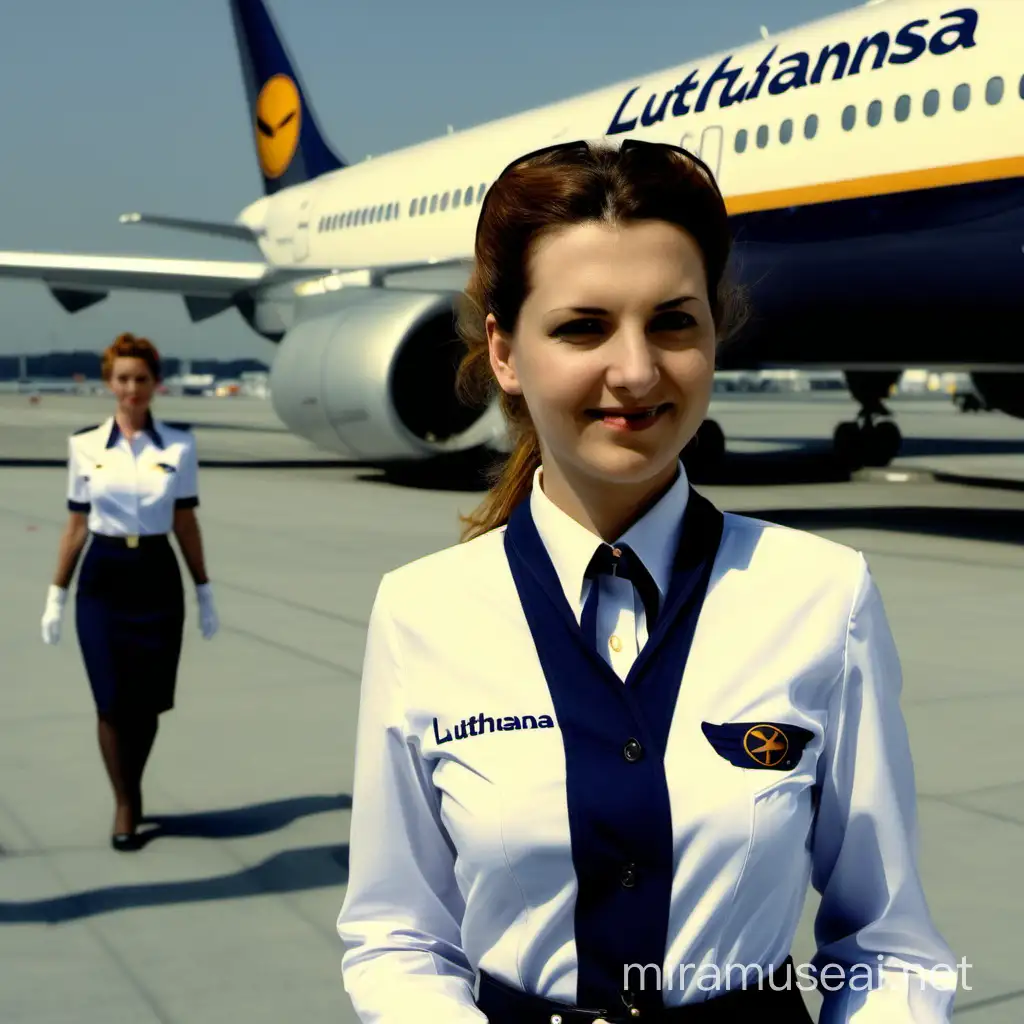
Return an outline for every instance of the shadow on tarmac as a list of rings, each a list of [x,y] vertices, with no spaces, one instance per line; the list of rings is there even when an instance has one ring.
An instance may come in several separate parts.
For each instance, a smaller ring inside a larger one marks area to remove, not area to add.
[[[348,878],[348,843],[280,851],[257,864],[233,873],[184,881],[109,886],[46,899],[22,902],[0,902],[0,924],[59,924],[121,910],[164,905],[174,905],[293,892],[344,885]],[[299,797],[231,809],[173,815],[148,815],[143,821],[156,827],[139,831],[140,845],[144,847],[157,839],[173,837],[228,839],[259,835],[281,829],[300,817],[351,808],[351,797],[346,794]],[[140,851],[130,855],[110,852],[112,857],[145,855]]]

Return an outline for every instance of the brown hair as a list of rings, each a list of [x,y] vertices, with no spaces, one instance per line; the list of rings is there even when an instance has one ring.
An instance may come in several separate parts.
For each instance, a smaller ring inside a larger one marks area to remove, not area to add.
[[[719,340],[737,328],[743,308],[739,292],[726,281],[725,270],[732,245],[724,201],[709,169],[701,162],[675,147],[627,143],[620,148],[579,144],[540,152],[508,167],[488,191],[478,224],[474,268],[459,307],[458,331],[467,349],[458,370],[456,385],[462,399],[472,404],[487,404],[496,394],[515,446],[509,456],[492,470],[489,493],[473,513],[461,517],[463,542],[505,524],[514,508],[529,494],[535,469],[540,463],[539,442],[523,396],[506,394],[497,384],[490,365],[485,320],[492,313],[503,332],[512,333],[529,289],[529,258],[532,245],[543,232],[588,221],[623,222],[655,219],[675,224],[692,235],[703,255],[712,313]]]
[[[123,333],[103,352],[101,374],[104,381],[111,380],[114,364],[117,358],[137,358],[144,361],[157,383],[161,380],[161,362],[158,350],[148,339],[135,336],[129,333]]]

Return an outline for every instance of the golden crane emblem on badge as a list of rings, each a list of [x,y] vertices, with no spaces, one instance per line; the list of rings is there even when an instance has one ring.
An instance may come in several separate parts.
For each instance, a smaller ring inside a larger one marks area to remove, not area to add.
[[[255,131],[258,159],[264,175],[272,179],[279,178],[288,168],[298,147],[301,122],[301,99],[297,86],[291,78],[281,73],[272,77],[265,83],[258,96],[255,115],[256,119]]]
[[[789,747],[788,739],[782,731],[772,725],[759,725],[753,727],[746,732],[743,742],[744,749],[749,757],[757,763],[766,767],[772,767],[778,764],[786,757]]]

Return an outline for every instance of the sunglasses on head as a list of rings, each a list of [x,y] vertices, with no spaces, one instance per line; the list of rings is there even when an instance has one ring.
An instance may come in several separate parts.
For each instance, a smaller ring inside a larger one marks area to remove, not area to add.
[[[721,193],[710,169],[700,158],[685,148],[671,144],[628,138],[618,146],[618,151],[623,155],[634,154],[640,157],[659,155],[669,152],[682,155],[702,172],[713,189],[721,198]],[[516,158],[501,171],[490,188],[486,191],[478,219],[478,231],[493,187],[509,172],[527,162],[543,155],[559,153],[589,152],[592,142],[587,140],[575,140],[568,142],[552,144],[529,152]],[[597,140],[599,144],[604,140]]]

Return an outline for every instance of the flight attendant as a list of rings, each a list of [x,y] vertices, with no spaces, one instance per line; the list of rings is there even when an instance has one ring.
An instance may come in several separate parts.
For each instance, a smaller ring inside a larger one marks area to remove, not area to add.
[[[202,633],[207,640],[218,630],[218,619],[207,574],[196,509],[199,504],[195,439],[188,430],[154,419],[149,405],[161,377],[160,355],[150,341],[124,333],[102,355],[102,374],[117,403],[113,415],[100,425],[82,429],[69,438],[68,521],[60,541],[57,570],[49,590],[42,620],[43,640],[50,644],[58,643],[68,590],[82,551],[90,542],[81,566],[76,595],[76,630],[98,715],[98,741],[116,801],[112,845],[118,851],[137,850],[136,828],[142,816],[141,778],[157,732],[159,715],[173,707],[185,612],[181,573],[168,536],[173,531],[195,585]]]
[[[517,441],[502,475],[465,527],[464,542],[387,573],[370,616],[358,723],[348,888],[338,922],[345,986],[361,1020],[370,1024],[563,1024],[599,1021],[810,1021],[800,991],[818,987],[825,1024],[930,1024],[949,1020],[955,987],[952,954],[931,921],[916,866],[914,773],[900,706],[900,667],[878,590],[861,553],[809,534],[720,511],[690,486],[680,456],[709,410],[717,339],[728,333],[737,308],[724,273],[731,245],[724,202],[707,167],[678,148],[627,141],[619,148],[568,143],[522,158],[499,176],[482,207],[461,330],[468,347],[459,382],[476,399],[496,393]],[[796,966],[789,952],[809,883],[821,894],[813,962]]]

